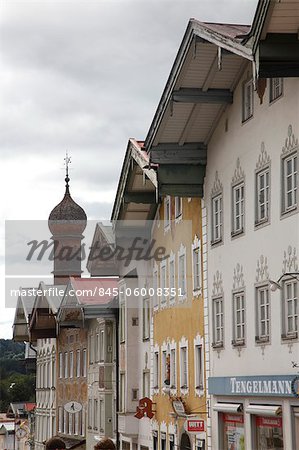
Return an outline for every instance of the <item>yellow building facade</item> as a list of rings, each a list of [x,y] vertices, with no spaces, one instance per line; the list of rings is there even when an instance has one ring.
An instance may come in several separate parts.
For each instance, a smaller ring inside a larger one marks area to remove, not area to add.
[[[173,450],[178,447],[187,450],[205,447],[205,436],[207,412],[206,395],[204,333],[204,319],[202,255],[202,210],[201,199],[197,198],[192,199],[166,196],[160,206],[153,230],[153,237],[156,241],[156,246],[164,246],[167,258],[162,261],[155,261],[153,269],[153,286],[157,294],[153,301],[153,318],[152,387],[155,416],[152,422],[153,430],[153,450]]]

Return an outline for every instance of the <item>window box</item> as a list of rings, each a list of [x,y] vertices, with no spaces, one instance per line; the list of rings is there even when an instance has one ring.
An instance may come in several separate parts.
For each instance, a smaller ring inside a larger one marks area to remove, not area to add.
[[[238,347],[246,345],[245,344],[245,339],[241,339],[237,340],[232,340],[232,344],[234,347]]]
[[[216,348],[214,349],[220,348],[224,348],[224,345],[222,341],[218,342],[213,342],[212,344],[212,348]]]

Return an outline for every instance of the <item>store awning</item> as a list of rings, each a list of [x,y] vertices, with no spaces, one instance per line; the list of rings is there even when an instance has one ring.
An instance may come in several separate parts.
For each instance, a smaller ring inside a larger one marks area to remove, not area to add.
[[[230,412],[228,413],[236,412],[234,413],[242,412],[243,408],[243,405],[239,403],[228,403],[222,402],[224,403],[217,403],[213,406],[213,410],[219,412]]]
[[[278,416],[282,414],[282,411],[281,406],[275,405],[265,405],[251,404],[245,408],[246,413],[264,416]]]

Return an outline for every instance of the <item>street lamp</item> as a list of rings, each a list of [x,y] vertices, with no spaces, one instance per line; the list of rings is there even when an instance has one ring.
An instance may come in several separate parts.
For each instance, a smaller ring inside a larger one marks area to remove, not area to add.
[[[286,272],[279,277],[277,281],[276,281],[269,279],[270,290],[273,292],[277,291],[278,289],[280,290],[282,289],[281,280],[284,278],[289,278],[287,277],[294,279],[299,280],[299,272]]]

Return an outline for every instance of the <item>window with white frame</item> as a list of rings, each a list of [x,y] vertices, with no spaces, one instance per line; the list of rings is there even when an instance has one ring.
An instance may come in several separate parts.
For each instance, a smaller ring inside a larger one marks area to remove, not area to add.
[[[166,260],[162,262],[160,268],[160,279],[161,297],[161,303],[165,303],[167,299],[165,293],[166,295],[167,279]]]
[[[259,341],[269,340],[270,334],[270,312],[269,291],[269,287],[267,285],[256,287],[256,303],[257,325],[257,333],[256,340]]]
[[[180,197],[175,197],[175,218],[178,219],[182,217],[182,198]]]
[[[64,355],[64,378],[68,378],[68,352],[65,352]]]
[[[155,265],[153,272],[153,306],[155,310],[158,307],[159,303],[158,294],[157,296],[158,282],[158,269]]]
[[[84,436],[86,432],[85,429],[85,425],[86,415],[81,409],[80,414],[80,424],[79,422],[80,434],[82,436]]]
[[[168,435],[169,439],[169,450],[175,450],[175,438],[174,434],[170,434]]]
[[[100,338],[99,333],[96,333],[95,346],[95,362],[98,362],[99,360],[99,355],[100,341],[99,343]]]
[[[80,377],[81,375],[81,352],[82,351],[78,350],[76,352],[76,377]]]
[[[55,356],[54,356],[51,362],[51,387],[55,387],[56,385],[56,371]]]
[[[222,193],[220,193],[212,198],[212,244],[215,243],[221,242],[223,238],[223,198]]]
[[[290,338],[297,337],[298,333],[298,281],[294,279],[290,279],[285,281],[284,280],[282,293],[283,309],[283,337]]]
[[[105,337],[104,330],[100,330],[99,336],[100,334],[99,343],[99,359],[101,362],[105,361]]]
[[[297,152],[296,152],[282,159],[282,213],[286,213],[293,210],[297,207]]]
[[[71,412],[70,414],[69,412],[68,417],[69,415],[68,420],[68,434],[71,435],[73,434],[73,422],[74,416]]]
[[[91,364],[95,362],[95,335],[92,333],[90,336],[90,340],[89,357],[89,361]]]
[[[167,353],[166,349],[164,349],[162,350],[161,359],[161,371],[162,385],[163,387],[166,383],[165,384],[167,373]]]
[[[244,187],[244,182],[242,182],[232,187],[232,234],[239,234],[244,232],[245,224],[245,211],[244,204],[245,200],[244,195],[245,185]]]
[[[197,236],[196,235],[193,243],[192,246],[192,252],[193,274],[193,291],[196,292],[200,290],[201,288],[201,243]]]
[[[94,404],[93,419],[94,417],[93,425],[93,429],[96,430],[98,429],[98,400],[96,399],[94,399]]]
[[[59,378],[63,378],[64,371],[63,362],[63,354],[61,351],[59,354]]]
[[[283,78],[272,78],[268,81],[270,81],[270,99],[269,97],[270,103],[282,96],[283,92]]]
[[[165,432],[161,432],[160,434],[161,440],[161,450],[166,450],[166,434]]]
[[[143,323],[143,340],[145,340],[149,339],[150,335],[150,301],[149,297],[144,297],[146,298],[143,298]]]
[[[164,200],[164,229],[166,230],[170,228],[171,214],[171,201],[169,196],[166,196]]]
[[[254,95],[253,86],[253,80],[251,79],[243,83],[243,100],[242,117],[242,121],[244,122],[253,116],[253,110],[254,98],[253,93]]]
[[[92,411],[92,399],[89,398],[88,401],[88,428],[92,428],[92,416],[93,418]]]
[[[153,385],[154,389],[158,389],[159,387],[159,352],[157,349],[155,352],[154,350],[153,367]]]
[[[172,301],[174,300],[176,295],[175,278],[175,258],[173,252],[170,256],[169,261],[169,287],[170,301]]]
[[[181,389],[187,389],[188,387],[188,353],[187,346],[181,346],[180,349],[180,385]]]
[[[256,224],[263,223],[269,221],[270,199],[270,170],[269,166],[256,173]]]
[[[120,342],[124,342],[125,341],[126,327],[126,317],[125,298],[125,286],[123,291],[121,287],[121,289],[119,293],[119,300],[120,298],[119,307],[119,312],[120,318],[119,316],[120,330]]]
[[[150,397],[150,371],[148,370],[144,370],[143,373],[143,397]]]
[[[176,349],[175,347],[170,349],[170,385],[171,389],[175,389],[176,387]]]
[[[197,344],[199,345],[195,345],[195,388],[199,390],[203,390],[203,349],[202,345]]]
[[[62,433],[63,431],[63,407],[60,406],[58,409],[58,431]]]
[[[223,298],[221,297],[217,297],[212,300],[213,309],[213,346],[223,346],[224,338],[224,327],[223,306]]]
[[[102,399],[100,399],[100,410],[99,408],[100,414],[100,431],[101,433],[104,432],[105,420],[105,409],[104,400]]]
[[[63,426],[63,432],[64,434],[68,434],[68,413],[65,409],[64,411],[64,415]]]
[[[234,343],[244,344],[245,340],[245,298],[244,291],[240,291],[242,292],[237,292],[233,294],[233,320],[234,318],[233,327],[233,339]]]
[[[82,376],[85,377],[86,377],[87,371],[87,350],[85,349],[83,349],[83,353],[82,370]]]
[[[72,378],[73,378],[73,374],[74,362],[74,355],[72,350],[69,354],[69,377]]]
[[[75,426],[74,433],[75,435],[79,435],[79,429],[80,413],[82,411],[78,412],[77,412],[74,414],[75,418]]]
[[[181,297],[186,295],[186,251],[185,247],[181,246],[178,255],[178,293]]]
[[[120,412],[124,412],[125,410],[125,391],[126,393],[125,386],[125,373],[120,373]]]

